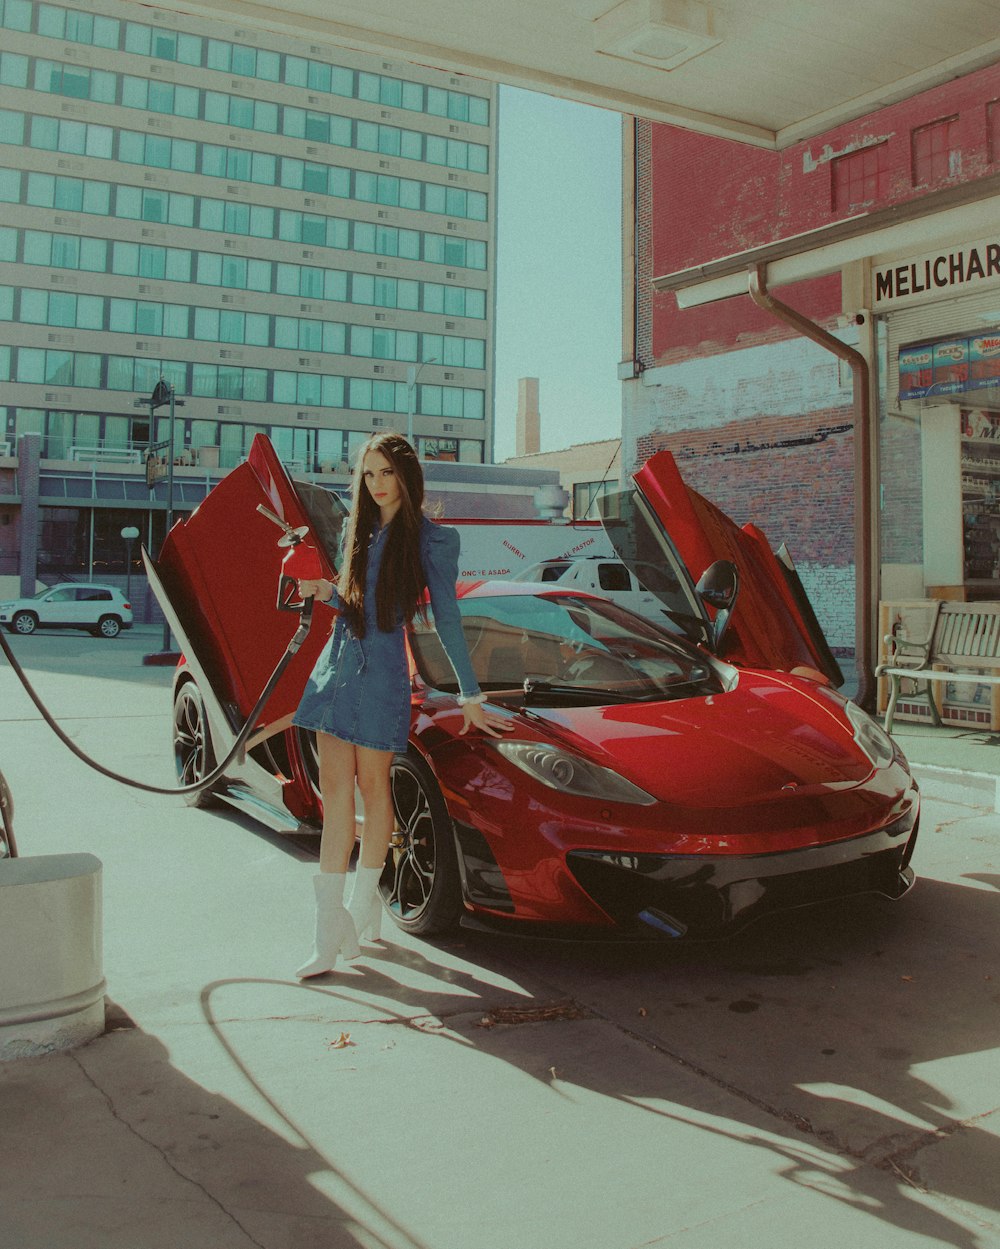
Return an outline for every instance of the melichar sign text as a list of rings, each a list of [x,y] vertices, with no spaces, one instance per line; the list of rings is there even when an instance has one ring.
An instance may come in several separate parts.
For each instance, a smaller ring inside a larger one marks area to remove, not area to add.
[[[872,267],[872,309],[877,312],[885,309],[959,294],[1000,284],[1000,240],[989,239],[941,250],[914,258]]]

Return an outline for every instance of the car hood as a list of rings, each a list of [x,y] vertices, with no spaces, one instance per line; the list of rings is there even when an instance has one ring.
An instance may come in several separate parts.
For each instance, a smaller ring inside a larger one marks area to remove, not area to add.
[[[654,455],[633,475],[634,489],[604,496],[599,500],[604,526],[619,555],[644,585],[662,601],[668,615],[688,636],[736,665],[791,671],[797,668],[816,669],[835,685],[842,684],[844,677],[825,639],[785,547],[774,553],[763,533],[753,525],[737,526],[727,515],[685,484],[672,455],[664,450]],[[712,617],[695,588],[695,581],[715,560],[732,560],[739,573],[739,590],[729,626],[719,647],[714,643]],[[656,569],[660,575],[651,582],[649,567]]]
[[[712,696],[673,701],[576,708],[531,707],[531,719],[546,724],[545,737],[618,772],[661,801],[689,808],[718,811],[805,798],[825,798],[857,788],[871,778],[874,766],[855,741],[838,696],[808,681],[773,674],[744,671],[735,688]]]

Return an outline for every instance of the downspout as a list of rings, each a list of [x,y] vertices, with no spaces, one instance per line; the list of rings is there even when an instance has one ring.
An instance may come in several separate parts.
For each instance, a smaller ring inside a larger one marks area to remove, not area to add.
[[[853,384],[854,442],[854,549],[856,584],[855,620],[855,661],[858,683],[855,701],[870,710],[875,704],[874,643],[873,560],[871,547],[873,482],[872,476],[870,384],[868,362],[862,354],[769,293],[766,280],[766,264],[757,264],[749,270],[749,295],[757,305],[801,334],[846,362],[851,367]]]

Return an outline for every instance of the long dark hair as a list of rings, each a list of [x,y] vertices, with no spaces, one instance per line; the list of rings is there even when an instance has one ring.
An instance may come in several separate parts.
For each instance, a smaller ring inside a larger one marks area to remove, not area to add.
[[[396,627],[400,614],[408,624],[420,610],[426,582],[420,556],[420,531],[423,512],[424,486],[423,472],[415,451],[403,436],[395,432],[384,432],[371,436],[359,449],[354,468],[351,507],[344,546],[344,562],[340,575],[339,588],[347,617],[355,634],[362,638],[365,634],[365,586],[372,529],[380,519],[380,510],[364,480],[364,458],[371,452],[380,452],[393,467],[400,490],[400,505],[389,526],[376,589],[376,617],[379,630],[390,631]]]

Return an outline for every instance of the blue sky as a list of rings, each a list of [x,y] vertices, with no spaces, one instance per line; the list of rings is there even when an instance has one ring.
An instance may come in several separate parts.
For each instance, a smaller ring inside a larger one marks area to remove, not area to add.
[[[531,375],[540,378],[541,448],[546,450],[620,435],[620,386],[616,372],[621,350],[621,119],[619,114],[513,88],[500,88],[499,121],[495,457],[498,462],[513,454],[518,378]]]

